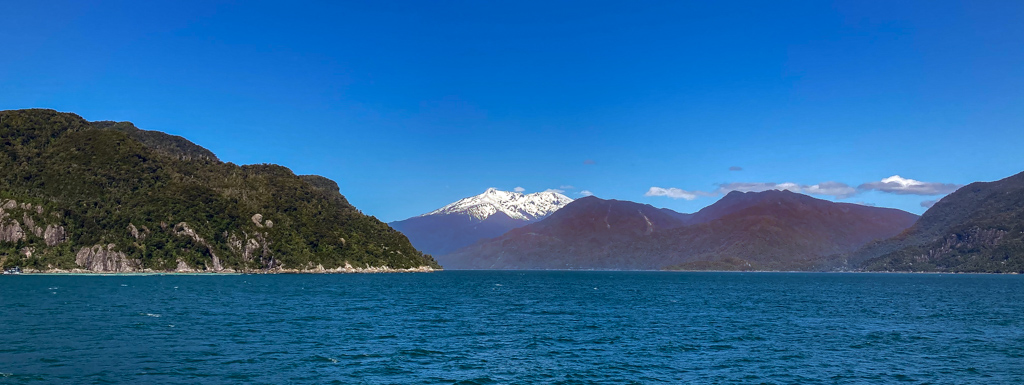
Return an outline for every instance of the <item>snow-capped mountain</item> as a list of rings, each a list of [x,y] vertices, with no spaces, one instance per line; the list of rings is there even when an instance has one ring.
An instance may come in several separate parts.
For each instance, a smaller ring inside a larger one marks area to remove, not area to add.
[[[488,188],[484,193],[471,197],[465,198],[422,216],[445,214],[464,214],[479,220],[483,220],[499,212],[503,213],[513,219],[528,221],[534,221],[545,217],[570,203],[572,199],[559,193],[549,191],[526,194],[498,190],[494,188]]]
[[[543,219],[571,202],[571,198],[556,192],[549,191],[527,194],[499,190],[491,188],[481,194],[459,200],[432,212],[400,221],[390,223],[391,227],[404,233],[414,245],[423,252],[437,256],[441,256],[484,239],[497,237],[508,231]]]

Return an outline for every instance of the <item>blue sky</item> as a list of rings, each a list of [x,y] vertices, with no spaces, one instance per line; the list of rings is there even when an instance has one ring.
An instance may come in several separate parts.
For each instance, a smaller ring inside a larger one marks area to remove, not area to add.
[[[788,186],[823,198],[924,212],[921,202],[937,199],[952,185],[1000,179],[1024,170],[1024,1],[686,2],[288,2],[4,2],[0,30],[0,109],[39,107],[79,113],[88,120],[130,120],[142,128],[182,135],[236,164],[275,163],[337,180],[345,195],[364,212],[388,221],[415,216],[490,187],[536,191],[559,188],[575,199],[584,189],[604,198],[632,200],[689,213],[713,202],[722,190]],[[894,174],[926,184],[878,184]]]

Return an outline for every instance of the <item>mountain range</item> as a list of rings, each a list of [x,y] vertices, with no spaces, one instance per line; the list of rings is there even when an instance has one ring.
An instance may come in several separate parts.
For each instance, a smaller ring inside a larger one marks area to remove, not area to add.
[[[443,263],[446,254],[484,239],[500,236],[508,231],[543,219],[570,203],[572,199],[557,192],[549,191],[526,194],[489,188],[481,194],[465,198],[423,215],[389,223],[390,226],[404,233],[416,248],[434,256]]]
[[[47,109],[0,111],[0,259],[3,267],[20,266],[30,271],[221,271],[225,272],[430,270],[442,266],[453,269],[613,269],[1004,272],[1024,273],[1024,172],[995,182],[972,182],[940,200],[920,217],[899,210],[827,201],[788,191],[732,192],[696,213],[682,213],[633,202],[586,197],[575,201],[555,191],[526,194],[491,189],[425,214],[387,225],[359,211],[342,195],[336,182],[317,175],[296,175],[285,167],[267,164],[240,166],[219,160],[212,152],[181,137],[137,128],[129,122],[89,122],[76,115]]]
[[[693,214],[683,214],[638,203],[587,197],[575,201],[543,220],[510,231],[502,236],[466,247],[446,256],[445,267],[453,269],[586,269],[789,270],[820,270],[844,263],[843,254],[853,252],[866,243],[895,236],[914,223],[918,216],[900,210],[826,201],[787,191],[770,190],[762,192],[731,192],[717,202]]]

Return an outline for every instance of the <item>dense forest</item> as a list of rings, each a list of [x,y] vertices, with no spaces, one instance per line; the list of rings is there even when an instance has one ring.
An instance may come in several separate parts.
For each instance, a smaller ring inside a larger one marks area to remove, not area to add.
[[[352,206],[339,192],[337,183],[317,175],[298,176],[285,167],[267,164],[241,166],[219,160],[213,153],[183,138],[159,132],[141,130],[126,122],[89,122],[74,114],[41,109],[0,111],[0,264],[37,270],[82,269],[101,271],[251,271],[336,269],[341,267],[440,268],[433,258],[416,250],[404,235]]]

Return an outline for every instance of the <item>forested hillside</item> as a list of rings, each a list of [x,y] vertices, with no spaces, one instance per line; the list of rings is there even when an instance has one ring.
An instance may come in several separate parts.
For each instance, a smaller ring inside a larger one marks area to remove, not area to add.
[[[358,211],[341,195],[335,182],[319,176],[297,176],[285,167],[268,164],[240,166],[219,161],[211,152],[180,137],[138,129],[128,122],[89,122],[76,115],[49,110],[0,111],[0,264],[38,270],[73,269],[108,271],[178,270],[183,271],[259,271],[383,267],[396,268],[439,267],[431,257],[416,250],[401,233]]]
[[[915,225],[899,236],[866,246],[850,259],[864,270],[890,271],[966,272],[1024,273],[1024,172],[998,181],[972,183],[943,198],[927,211]]]

